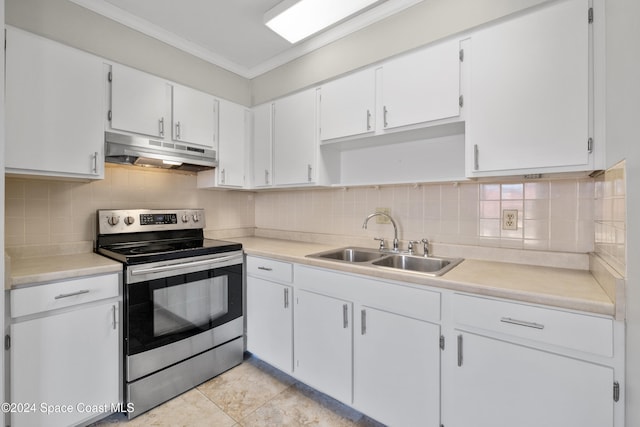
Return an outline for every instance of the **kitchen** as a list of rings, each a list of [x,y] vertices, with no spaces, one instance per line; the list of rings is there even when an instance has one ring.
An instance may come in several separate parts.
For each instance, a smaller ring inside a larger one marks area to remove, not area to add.
[[[303,236],[307,239],[335,238],[321,243],[354,244],[373,247],[373,236],[391,237],[390,225],[371,226],[372,231],[364,232],[361,228],[363,218],[378,207],[390,207],[392,216],[402,225],[401,240],[431,238],[437,255],[452,245],[469,245],[505,257],[505,245],[510,248],[582,253],[590,251],[593,241],[596,199],[589,196],[597,184],[587,177],[535,182],[518,179],[472,182],[414,182],[411,175],[406,183],[393,186],[347,186],[330,189],[283,190],[257,193],[198,189],[194,175],[170,174],[107,166],[104,179],[88,183],[7,178],[4,240],[12,251],[46,242],[71,253],[95,236],[94,214],[97,208],[140,205],[151,208],[167,208],[167,199],[171,206],[203,207],[207,214],[207,231],[211,237],[226,239],[260,232],[264,236]],[[281,70],[283,79],[275,71],[253,78],[251,90],[243,79],[219,69],[214,70],[219,80],[204,77],[212,68],[173,49],[170,54],[203,73],[183,76],[182,67],[166,64],[166,47],[67,2],[7,2],[7,23],[57,39],[150,72],[165,71],[170,78],[246,105],[255,105],[402,51],[474,26],[478,23],[540,2],[479,11],[477,5],[438,6],[451,13],[462,7],[474,12],[447,28],[421,24],[416,34],[407,34],[392,45],[381,44],[388,52],[364,49],[362,55],[382,55],[378,58],[356,58],[326,67],[309,67],[310,63],[336,51],[326,48]],[[634,40],[624,31],[633,31],[624,19],[636,5],[606,2],[607,67],[606,102],[607,169],[626,158],[627,182],[635,182],[637,155],[628,141],[635,106],[623,104],[633,87],[623,83],[637,65],[637,58],[624,56],[618,51],[625,40]],[[506,202],[516,209],[527,205],[523,221],[539,221],[544,230],[540,235],[518,234],[501,237],[494,205]],[[631,261],[626,267],[627,361],[633,361],[638,347],[633,331],[637,316],[634,295],[635,267]],[[623,395],[626,401],[627,425],[634,425],[637,410],[632,403],[637,375],[634,363],[628,363]],[[146,52],[145,59],[132,58],[114,42],[104,47],[98,39],[104,34],[116,34],[127,37]],[[634,225],[629,222],[626,243],[628,260],[635,259]],[[627,218],[633,218],[638,200],[630,187],[627,195]],[[569,212],[578,226],[569,228],[561,212]],[[61,28],[70,20],[80,27],[68,34]],[[359,41],[367,46],[381,41],[371,28],[370,41]],[[88,39],[76,40],[74,31],[85,31]],[[537,187],[538,206],[534,207],[530,194]],[[475,227],[479,222],[487,226],[479,233]],[[540,217],[528,216],[535,211]]]

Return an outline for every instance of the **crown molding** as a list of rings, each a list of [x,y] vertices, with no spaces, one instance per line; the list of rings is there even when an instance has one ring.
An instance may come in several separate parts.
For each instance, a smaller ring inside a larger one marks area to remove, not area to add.
[[[176,48],[247,79],[251,79],[265,73],[333,42],[350,34],[423,1],[424,0],[389,0],[345,22],[291,46],[289,49],[252,68],[243,66],[214,53],[198,44],[183,38],[148,21],[125,11],[105,1],[97,0],[68,0],[96,13],[165,43]]]

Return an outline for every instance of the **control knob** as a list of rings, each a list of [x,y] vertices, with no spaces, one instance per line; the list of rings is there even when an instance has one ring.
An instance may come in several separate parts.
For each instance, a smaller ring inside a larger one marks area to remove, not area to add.
[[[135,218],[132,216],[126,216],[124,220],[124,221],[127,226],[131,225],[135,223]]]
[[[189,216],[187,214],[183,214],[185,215],[182,215],[181,219],[183,223],[185,223],[189,222]]]
[[[193,217],[193,221],[197,223],[198,222],[200,221],[200,218],[198,214],[195,214],[191,217]]]
[[[120,218],[121,217],[114,215],[111,216],[107,217],[107,223],[112,226],[118,225]]]

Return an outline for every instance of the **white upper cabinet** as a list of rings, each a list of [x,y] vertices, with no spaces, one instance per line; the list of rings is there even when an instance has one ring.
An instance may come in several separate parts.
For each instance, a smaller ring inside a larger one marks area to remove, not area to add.
[[[164,138],[165,134],[169,135],[171,126],[168,108],[170,100],[171,86],[164,80],[149,74],[117,64],[113,64],[111,72],[111,102],[110,121],[112,129],[131,132],[150,136]]]
[[[209,148],[215,149],[216,135],[216,101],[214,97],[208,94],[190,88],[177,85],[173,85],[172,90],[172,139],[176,141],[186,142],[205,146]]]
[[[507,175],[529,170],[533,172],[554,172],[584,170],[592,168],[593,161],[589,145],[589,68],[590,56],[588,10],[588,0],[555,1],[537,10],[477,31],[471,35],[471,53],[468,57],[471,63],[471,96],[466,131],[466,160],[468,176]]]
[[[388,129],[455,117],[460,114],[460,57],[458,40],[451,40],[396,58],[382,65],[381,87],[382,111],[382,128]]]
[[[218,182],[221,186],[240,187],[244,186],[245,182],[245,162],[246,148],[245,146],[248,135],[248,119],[249,113],[245,107],[225,100],[219,100],[219,151]]]
[[[104,96],[102,75],[103,63],[100,58],[35,35],[8,26],[7,31],[6,62],[6,142],[5,160],[7,172],[41,175],[97,179],[103,177],[103,149],[104,141],[103,112]]]
[[[267,103],[253,108],[253,187],[267,187],[273,185],[272,162],[272,136],[273,132],[272,109],[272,103]]]
[[[330,82],[322,86],[320,106],[321,138],[323,140],[366,134],[375,131],[375,69],[370,68]]]
[[[274,154],[274,185],[289,185],[312,184],[316,182],[317,171],[316,163],[318,140],[317,134],[318,130],[316,103],[316,89],[310,89],[275,101],[273,106],[274,122],[273,136]]]

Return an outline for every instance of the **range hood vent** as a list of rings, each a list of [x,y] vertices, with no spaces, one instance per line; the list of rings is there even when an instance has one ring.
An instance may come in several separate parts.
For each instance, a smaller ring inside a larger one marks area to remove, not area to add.
[[[181,143],[167,142],[136,136],[111,132],[105,132],[105,162],[185,171],[196,172],[215,168],[218,164],[215,150],[192,147]]]

